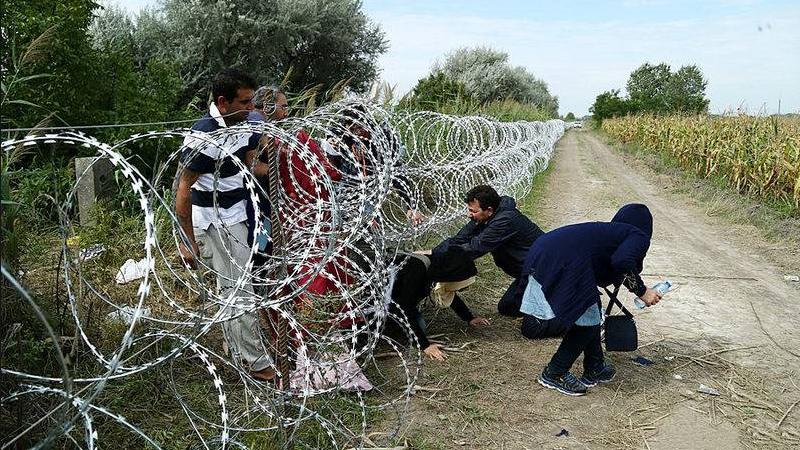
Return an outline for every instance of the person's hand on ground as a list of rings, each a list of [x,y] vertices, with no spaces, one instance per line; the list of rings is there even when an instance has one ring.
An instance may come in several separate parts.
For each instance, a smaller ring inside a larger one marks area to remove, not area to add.
[[[646,292],[639,298],[648,306],[652,306],[656,304],[661,300],[662,296],[657,292],[650,288],[647,288]]]
[[[487,319],[480,316],[476,316],[471,320],[469,322],[470,325],[474,327],[478,327],[487,326],[491,325],[491,322]]]
[[[431,344],[422,351],[430,358],[440,361],[443,361],[447,359],[447,355],[441,349],[441,345],[437,344]]]

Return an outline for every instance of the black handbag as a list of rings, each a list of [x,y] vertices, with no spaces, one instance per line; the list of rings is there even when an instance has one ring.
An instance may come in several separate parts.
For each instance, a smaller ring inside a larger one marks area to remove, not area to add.
[[[624,307],[617,297],[620,287],[617,285],[612,293],[607,287],[603,287],[609,298],[609,302],[605,312],[604,325],[604,339],[606,350],[611,351],[629,352],[637,350],[638,346],[638,333],[633,315]],[[623,313],[622,315],[611,315],[614,304],[618,305]]]

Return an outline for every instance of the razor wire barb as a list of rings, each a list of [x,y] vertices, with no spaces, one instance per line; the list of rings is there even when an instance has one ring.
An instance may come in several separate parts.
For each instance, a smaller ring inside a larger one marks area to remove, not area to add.
[[[421,353],[408,321],[398,309],[390,308],[392,286],[399,267],[393,261],[398,250],[412,250],[424,237],[440,235],[451,225],[463,219],[462,193],[477,184],[489,184],[501,193],[521,198],[528,194],[534,175],[545,169],[566,125],[562,121],[501,123],[485,117],[457,117],[431,112],[402,112],[351,99],[324,106],[304,117],[277,122],[247,122],[211,133],[182,129],[138,133],[112,145],[77,132],[34,134],[1,143],[4,154],[18,147],[54,146],[60,151],[82,147],[111,162],[134,203],[141,245],[122,256],[139,255],[145,270],[138,282],[118,287],[109,271],[98,270],[96,261],[81,256],[80,227],[71,220],[79,184],[91,169],[79,174],[63,202],[59,203],[62,266],[58,274],[66,290],[70,321],[82,353],[80,365],[62,353],[61,341],[22,282],[4,268],[2,275],[45,328],[59,368],[33,370],[5,362],[0,372],[14,387],[1,398],[0,412],[7,414],[18,404],[36,405],[34,412],[1,436],[3,449],[21,445],[44,449],[60,442],[86,448],[113,447],[113,442],[103,443],[104,428],[116,424],[144,445],[159,448],[167,444],[125,418],[125,405],[108,406],[102,392],[141,374],[159,373],[195,436],[194,448],[246,448],[253,433],[269,436],[282,448],[360,447],[365,444],[370,417],[377,411],[394,414],[398,427],[420,369]],[[202,154],[216,154],[211,193],[220,236],[227,236],[225,251],[239,276],[215,272],[212,263],[199,257],[196,271],[175,255],[180,244],[190,242],[175,213],[174,179],[181,176],[180,167]],[[230,171],[233,164],[256,216],[253,242],[240,242],[224,223],[224,196],[218,188]],[[277,357],[277,384],[256,380],[231,343],[237,339],[225,325],[248,318],[258,326],[251,330],[264,352]],[[167,142],[173,150],[148,178],[123,154],[148,141]],[[259,180],[233,151],[254,135],[261,137],[258,151],[270,165],[270,181]],[[207,384],[213,407],[201,404],[185,387],[186,374]],[[396,354],[401,364],[383,364],[375,358],[377,347]],[[401,338],[383,334],[387,322],[400,324]],[[236,261],[234,246],[248,249],[246,261]],[[370,390],[352,388],[366,372]],[[305,425],[320,430],[312,440],[300,431]],[[264,236],[274,248],[264,251],[257,237]],[[425,218],[417,225],[409,219],[414,212]],[[334,173],[327,159],[338,161]]]

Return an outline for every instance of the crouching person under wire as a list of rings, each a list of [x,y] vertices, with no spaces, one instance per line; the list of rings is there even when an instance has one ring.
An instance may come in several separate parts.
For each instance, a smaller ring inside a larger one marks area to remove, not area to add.
[[[392,291],[392,299],[405,315],[421,349],[430,358],[441,361],[448,357],[440,345],[429,342],[427,335],[426,325],[419,308],[420,301],[432,294],[435,303],[441,308],[450,308],[463,321],[474,327],[489,325],[489,321],[481,316],[475,316],[470,309],[455,292],[472,284],[477,273],[474,263],[460,247],[453,247],[442,252],[435,252],[429,255],[417,253],[400,253],[395,259],[395,264],[402,265],[396,276]]]
[[[520,276],[525,256],[531,246],[543,233],[541,229],[518,209],[515,200],[508,196],[500,196],[493,187],[485,185],[472,187],[464,196],[469,220],[456,235],[445,240],[434,248],[434,253],[455,247],[462,249],[468,258],[474,260],[490,252],[495,264],[508,275],[515,278],[498,302],[497,309],[499,314],[511,317],[523,317],[523,334],[530,339],[534,339],[561,336],[568,328],[556,320],[547,320],[533,321],[525,317],[520,311],[521,296],[516,294],[526,285],[527,277]]]
[[[653,224],[652,216],[648,208],[641,204],[629,204],[620,209],[611,222],[595,222],[570,225],[553,230],[539,237],[527,254],[522,272],[527,279],[527,285],[521,297],[521,312],[533,320],[557,320],[569,328],[554,355],[538,377],[538,382],[544,386],[572,396],[584,395],[589,387],[612,380],[616,372],[612,365],[605,361],[601,344],[601,313],[598,286],[623,285],[648,305],[656,304],[661,298],[660,294],[646,287],[639,275],[651,240]],[[583,354],[583,375],[579,380],[570,371],[574,363]]]

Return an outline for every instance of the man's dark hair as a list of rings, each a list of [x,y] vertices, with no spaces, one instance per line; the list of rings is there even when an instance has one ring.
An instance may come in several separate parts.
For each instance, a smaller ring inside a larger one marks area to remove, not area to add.
[[[478,185],[469,190],[464,197],[465,204],[477,200],[481,208],[484,209],[492,208],[495,212],[499,208],[500,200],[499,194],[491,186],[485,185]]]
[[[225,97],[228,101],[232,101],[236,98],[239,89],[243,88],[248,89],[256,89],[256,84],[252,77],[239,69],[230,68],[224,70],[216,75],[212,83],[212,94],[214,103],[221,96]]]

